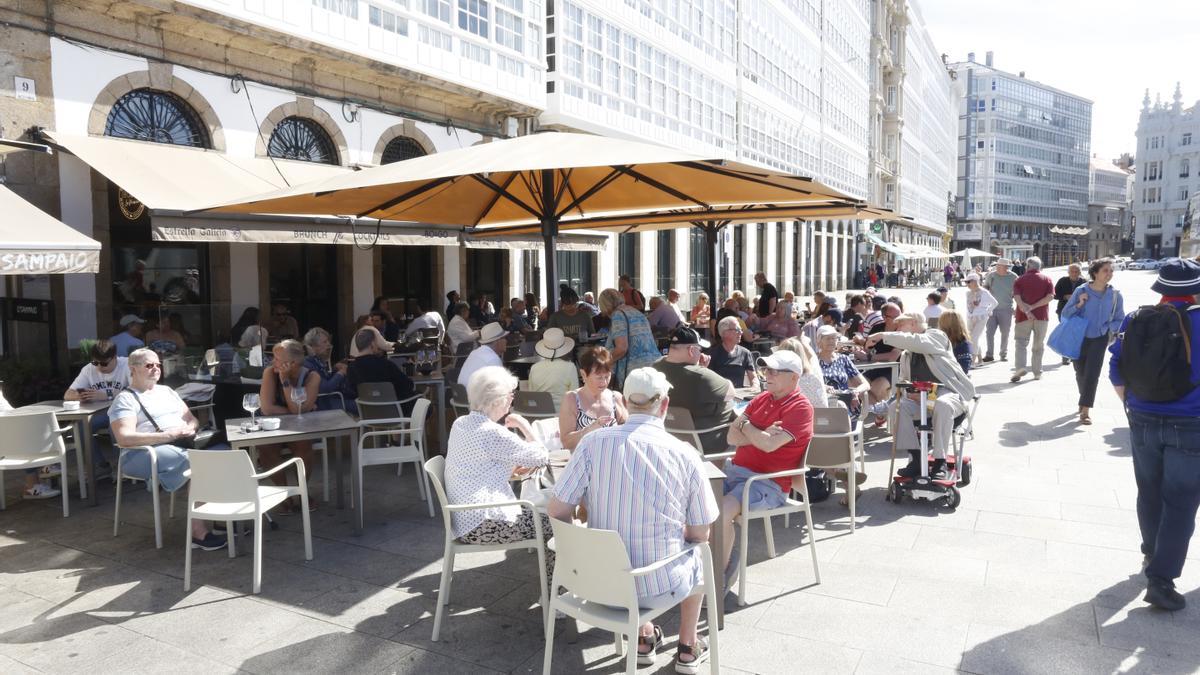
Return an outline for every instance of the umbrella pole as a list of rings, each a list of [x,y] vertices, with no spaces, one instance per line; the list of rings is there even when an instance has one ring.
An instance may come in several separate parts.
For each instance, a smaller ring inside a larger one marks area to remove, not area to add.
[[[554,191],[554,170],[544,168],[541,172],[541,205],[542,215],[541,224],[546,264],[545,271],[546,295],[546,305],[551,313],[557,311],[559,302],[555,243],[558,227],[558,221],[555,214],[557,209],[557,201]]]
[[[706,246],[708,250],[708,258],[706,262],[708,282],[707,290],[709,297],[710,306],[717,306],[719,302],[717,291],[719,287],[719,272],[720,266],[718,261],[719,253],[719,241],[718,237],[721,227],[714,221],[708,221],[699,225],[704,229]],[[714,311],[711,316],[716,316]]]

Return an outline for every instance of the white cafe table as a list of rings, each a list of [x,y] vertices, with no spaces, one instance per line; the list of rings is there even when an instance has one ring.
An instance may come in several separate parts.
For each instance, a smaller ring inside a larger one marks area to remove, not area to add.
[[[60,423],[71,423],[74,428],[73,434],[77,453],[82,453],[87,478],[85,482],[90,490],[91,506],[98,506],[98,491],[96,487],[95,467],[92,456],[93,439],[90,428],[91,418],[97,413],[108,409],[112,401],[106,400],[86,402],[81,401],[78,409],[64,409],[62,400],[49,400],[3,412],[0,415],[24,414],[42,412],[53,412]],[[69,467],[62,466],[63,475],[62,488],[67,490]],[[89,495],[86,489],[81,485],[81,499],[87,499]]]
[[[304,413],[302,417],[295,415],[283,415],[269,416],[281,420],[279,429],[242,432],[241,423],[249,422],[251,418],[226,419],[226,438],[233,448],[244,449],[253,454],[258,446],[306,440],[328,439],[346,437],[349,441],[352,468],[358,463],[358,440],[359,424],[357,420],[342,409],[320,410]],[[338,508],[344,508],[344,497],[340,445],[338,456],[331,462],[335,469]],[[361,487],[358,483],[358,473],[351,469],[351,492],[356,500],[354,505],[361,505]],[[363,509],[359,506],[355,511],[355,533],[360,534],[363,528]],[[326,452],[332,451],[332,444],[326,444]]]

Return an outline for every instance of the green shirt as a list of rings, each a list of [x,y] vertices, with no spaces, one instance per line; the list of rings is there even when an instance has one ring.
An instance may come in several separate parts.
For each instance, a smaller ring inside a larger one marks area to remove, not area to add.
[[[1018,276],[1010,271],[1006,274],[1002,276],[993,271],[988,273],[983,282],[983,286],[988,289],[997,301],[999,307],[1011,309],[1014,295],[1013,286]]]
[[[730,422],[737,416],[725,396],[731,382],[709,369],[698,365],[672,363],[660,358],[652,367],[664,373],[672,386],[668,394],[671,407],[689,410],[697,428],[701,429],[713,427]],[[724,452],[727,448],[726,429],[701,435],[701,442],[705,453]]]

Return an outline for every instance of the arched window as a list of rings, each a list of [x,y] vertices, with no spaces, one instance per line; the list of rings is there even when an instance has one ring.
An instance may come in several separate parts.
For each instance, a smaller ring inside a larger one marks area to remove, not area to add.
[[[428,153],[425,150],[418,142],[411,138],[405,137],[396,137],[388,142],[383,151],[381,159],[381,164],[388,164],[396,162],[424,156]]]
[[[339,162],[336,147],[326,131],[314,121],[306,118],[292,116],[284,119],[276,127],[272,133],[268,143],[267,154],[271,157],[337,165]]]
[[[207,129],[199,116],[185,101],[171,93],[144,88],[132,91],[124,95],[113,105],[106,122],[104,134],[108,136],[160,143],[207,148],[211,147]]]

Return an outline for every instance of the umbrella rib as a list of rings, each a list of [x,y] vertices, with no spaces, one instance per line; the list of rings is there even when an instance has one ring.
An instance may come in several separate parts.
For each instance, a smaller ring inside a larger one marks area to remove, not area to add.
[[[542,216],[537,210],[529,206],[524,202],[513,195],[504,187],[502,187],[493,181],[478,174],[471,174],[470,177],[507,199],[527,212],[535,218],[540,220]]]
[[[501,197],[500,193],[496,192],[493,197],[481,212],[479,218],[477,218],[473,225],[478,226],[482,221],[495,206]],[[511,172],[507,180],[503,185],[502,189],[507,190],[512,183],[521,172]]]
[[[711,205],[664,184],[657,180],[649,177],[630,167],[617,167],[616,170],[624,174],[626,174],[678,199],[696,204],[704,208],[711,208]]]
[[[628,166],[618,168],[614,168],[611,172],[601,179],[594,185],[580,195],[576,197],[572,191],[573,201],[567,206],[562,209],[557,215],[560,217],[579,207],[582,214],[582,203],[609,185],[617,178],[622,175],[620,168],[628,169]]]
[[[738,172],[711,165],[698,162],[683,162],[679,164],[685,167],[729,177],[735,178],[750,182],[808,195],[814,193],[810,190],[805,190],[801,188],[783,185],[759,178],[742,174]],[[799,177],[795,177],[796,180],[810,180],[810,179]]]
[[[411,198],[417,196],[426,192],[445,183],[454,181],[456,177],[443,177],[426,182],[419,186],[399,196],[355,215],[360,218],[368,216],[370,214],[386,210]],[[336,189],[321,193],[317,193],[313,196],[319,197],[338,192]]]

